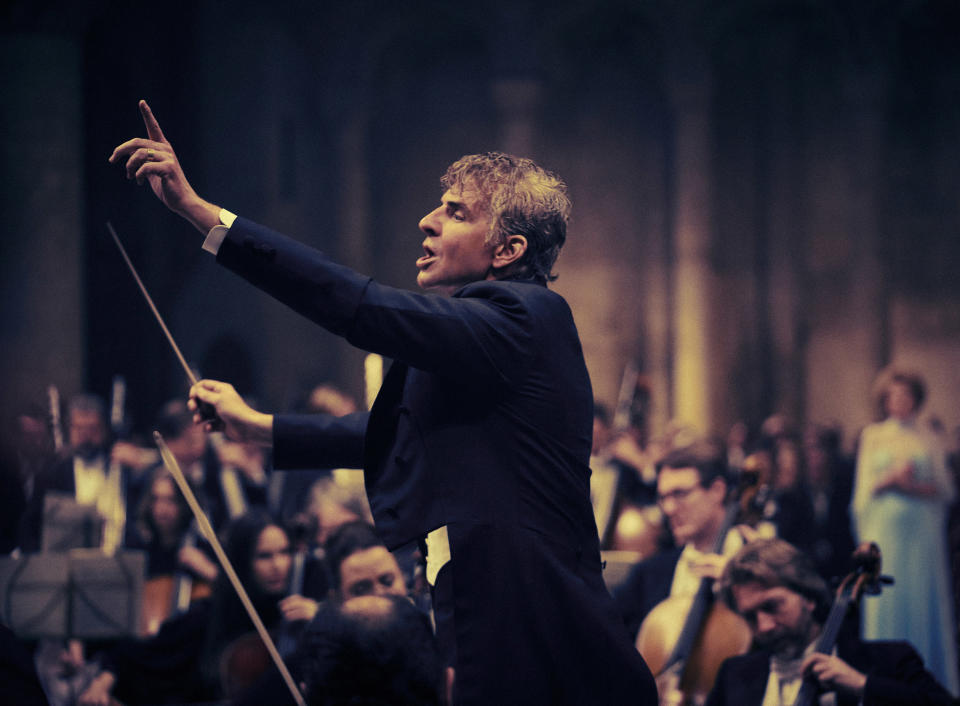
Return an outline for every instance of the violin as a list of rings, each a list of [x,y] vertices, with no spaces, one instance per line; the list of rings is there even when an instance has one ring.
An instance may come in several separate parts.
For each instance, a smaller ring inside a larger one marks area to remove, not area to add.
[[[893,578],[880,575],[882,560],[880,550],[877,544],[872,542],[865,542],[856,549],[852,557],[853,569],[843,580],[838,588],[833,606],[815,646],[815,651],[824,654],[830,654],[834,648],[843,623],[847,615],[857,604],[863,594],[878,595],[881,590],[881,584],[892,584]],[[793,706],[815,706],[821,694],[818,681],[812,677],[805,677]]]
[[[193,602],[212,595],[212,587],[209,582],[195,578],[189,570],[181,566],[172,574],[156,576],[145,581],[143,589],[143,601],[141,615],[140,635],[147,636],[155,634],[163,622],[169,618],[185,613]],[[181,549],[187,547],[198,547],[199,532],[195,520],[188,529],[180,545]]]
[[[714,599],[712,578],[706,577],[701,580],[694,598],[670,597],[655,606],[643,621],[635,644],[656,678],[661,705],[679,706],[702,703],[713,686],[721,664],[726,658],[747,652],[752,641],[752,631],[742,618],[721,602]],[[758,488],[758,473],[741,473],[738,485],[726,505],[724,520],[712,547],[712,553],[721,554],[727,534],[741,516],[752,514]]]

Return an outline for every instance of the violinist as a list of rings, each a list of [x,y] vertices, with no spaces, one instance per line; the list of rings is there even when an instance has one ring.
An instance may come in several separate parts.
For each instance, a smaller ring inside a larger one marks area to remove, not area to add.
[[[166,468],[162,466],[155,469],[148,478],[136,515],[128,547],[146,551],[146,580],[143,590],[141,614],[141,635],[154,635],[164,620],[187,610],[190,598],[198,598],[209,595],[211,586],[219,572],[208,546],[199,539],[191,526],[192,515],[183,497]],[[180,599],[181,591],[186,595]]]
[[[134,493],[125,468],[119,467],[111,473],[111,458],[110,433],[103,399],[91,394],[79,394],[71,399],[68,408],[68,440],[67,455],[37,477],[31,504],[32,522],[39,531],[41,525],[45,498],[48,493],[65,493],[81,505],[94,506],[105,522],[105,531],[119,533],[128,514],[132,513]],[[20,547],[27,551],[37,551],[41,548],[40,535],[38,530],[36,546],[28,545]]]
[[[636,565],[614,595],[631,635],[636,636],[645,617],[659,603],[669,597],[690,597],[696,593],[703,577],[719,577],[726,559],[739,549],[749,528],[739,526],[724,539],[722,555],[713,553],[713,548],[725,522],[727,497],[729,488],[725,455],[720,444],[703,441],[669,452],[657,466],[657,500],[676,546],[661,551]]]
[[[161,466],[154,469],[147,481],[136,515],[134,526],[134,540],[129,543],[130,548],[145,550],[147,555],[146,575],[148,579],[163,575],[172,575],[179,567],[185,567],[198,578],[212,583],[218,575],[218,567],[207,553],[195,547],[184,546],[184,540],[191,524],[192,516],[187,505],[166,468]]]
[[[248,446],[225,441],[216,445],[208,445],[204,431],[193,424],[192,414],[183,400],[174,398],[164,405],[154,427],[162,434],[214,526],[219,531],[230,520],[253,506],[264,506],[266,502],[265,478],[262,452],[251,453]],[[231,486],[224,483],[226,466],[236,470],[237,486]],[[240,498],[229,497],[234,493],[239,493]]]
[[[910,643],[894,641],[860,641],[855,634],[841,632],[835,648],[829,654],[817,651],[815,641],[821,633],[830,604],[830,599],[824,582],[808,557],[786,542],[776,539],[763,539],[745,546],[727,564],[719,584],[720,594],[727,604],[743,616],[751,627],[758,650],[728,659],[721,668],[713,690],[707,700],[707,706],[794,706],[804,678],[815,680],[822,692],[812,703],[842,706],[911,706],[953,704],[951,696],[924,667],[922,660]]]
[[[253,626],[233,588],[222,571],[210,597],[193,603],[188,612],[164,623],[158,634],[146,640],[125,642],[109,654],[103,671],[80,697],[81,706],[107,705],[111,696],[125,703],[171,704],[204,702],[222,698],[224,691],[220,670],[225,654],[235,641],[253,630]],[[283,622],[284,614],[281,604],[287,592],[291,564],[290,543],[285,531],[264,514],[250,513],[232,522],[227,529],[225,551],[267,628],[275,631]]]

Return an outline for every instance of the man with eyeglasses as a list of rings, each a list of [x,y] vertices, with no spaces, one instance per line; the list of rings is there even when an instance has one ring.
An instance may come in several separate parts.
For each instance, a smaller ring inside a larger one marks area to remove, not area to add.
[[[657,501],[676,545],[638,563],[614,595],[631,635],[636,636],[644,618],[660,602],[669,597],[687,597],[696,594],[702,577],[719,577],[727,557],[733,555],[744,543],[743,533],[747,528],[739,528],[728,533],[724,541],[722,554],[713,553],[713,549],[724,523],[728,484],[726,457],[721,444],[703,441],[670,452],[658,465],[657,480]]]

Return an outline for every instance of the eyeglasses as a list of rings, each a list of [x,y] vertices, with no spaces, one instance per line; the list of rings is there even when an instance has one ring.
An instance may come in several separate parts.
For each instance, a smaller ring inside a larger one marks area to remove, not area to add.
[[[700,487],[699,484],[685,488],[677,488],[665,493],[658,493],[656,500],[658,505],[663,506],[668,500],[672,500],[676,503],[681,503],[687,499],[692,493]]]

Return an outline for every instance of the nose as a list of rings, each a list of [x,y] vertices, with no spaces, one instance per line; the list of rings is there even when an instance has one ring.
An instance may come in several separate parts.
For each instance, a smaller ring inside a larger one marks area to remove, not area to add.
[[[758,634],[764,634],[769,632],[776,627],[776,623],[773,618],[773,617],[768,614],[762,612],[758,612],[756,618],[756,629]]]
[[[288,569],[288,557],[284,555],[278,554],[273,559],[271,568],[274,574],[278,576],[286,573]]]
[[[662,513],[665,517],[670,518],[676,514],[678,506],[676,499],[671,496],[666,496],[659,501],[660,509]]]
[[[432,236],[436,236],[439,235],[439,227],[438,216],[443,207],[441,206],[427,214],[420,220],[419,225],[420,230]]]

